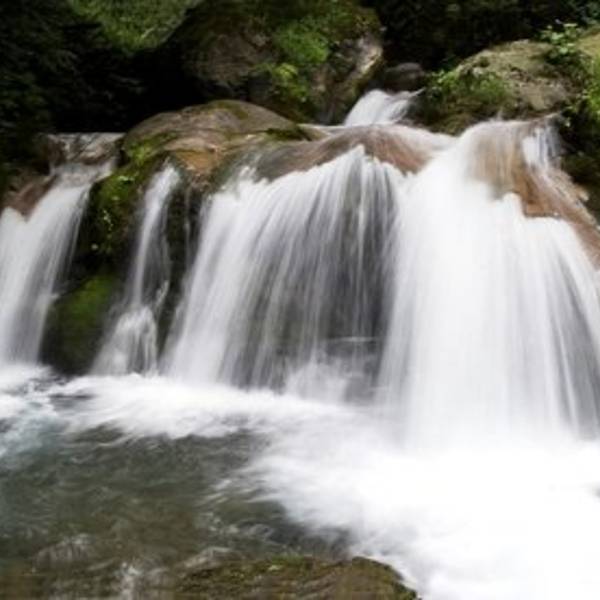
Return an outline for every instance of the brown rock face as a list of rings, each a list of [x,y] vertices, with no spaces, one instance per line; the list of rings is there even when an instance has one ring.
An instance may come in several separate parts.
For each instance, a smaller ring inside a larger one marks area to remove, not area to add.
[[[559,158],[553,147],[553,133],[547,121],[540,120],[525,122],[500,122],[483,124],[468,132],[470,147],[469,154],[472,158],[469,168],[472,176],[491,185],[499,198],[507,194],[515,194],[520,198],[525,215],[532,217],[550,217],[564,219],[575,229],[595,265],[600,268],[600,234],[596,221],[583,203],[588,198],[584,189],[574,183],[560,167]]]

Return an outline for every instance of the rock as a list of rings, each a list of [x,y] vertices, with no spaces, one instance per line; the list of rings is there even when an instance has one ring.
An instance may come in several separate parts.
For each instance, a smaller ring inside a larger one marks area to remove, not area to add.
[[[179,586],[181,597],[204,599],[228,598],[273,600],[284,598],[323,600],[417,600],[416,594],[403,586],[395,572],[391,568],[371,560],[360,558],[338,562],[329,562],[310,557],[283,557],[253,562],[234,562],[199,570],[184,576]]]
[[[25,168],[18,171],[11,177],[3,196],[1,206],[2,208],[9,207],[19,212],[24,216],[28,216],[33,209],[50,188],[55,180],[54,175],[44,175],[30,169]]]
[[[53,305],[49,312],[42,351],[43,360],[64,373],[84,373],[91,367],[102,338],[105,320],[119,286],[119,282],[114,274],[107,272],[91,273],[82,280],[74,283],[73,288],[59,298]]]
[[[123,133],[74,133],[70,134],[39,134],[34,141],[34,150],[38,158],[51,167],[55,167],[68,162],[76,162],[82,164],[98,164],[117,156],[118,150],[118,142],[123,137]]]
[[[188,257],[187,239],[194,234],[203,198],[218,185],[229,166],[258,145],[306,137],[296,124],[264,108],[239,101],[225,100],[157,115],[141,123],[126,134],[121,145],[120,162],[114,172],[93,187],[81,225],[66,293],[56,302],[50,316],[44,352],[44,360],[65,373],[82,373],[89,367],[100,346],[104,325],[113,301],[117,296],[126,275],[136,231],[138,207],[151,177],[168,161],[177,168],[182,176],[182,184],[170,200],[166,228],[171,264],[171,284],[160,323],[161,336],[165,334],[174,311]]]
[[[409,91],[415,91],[425,86],[427,82],[427,75],[421,65],[417,63],[408,62],[399,64],[395,66],[387,68],[383,71],[381,78],[381,84],[383,88],[392,92]]]
[[[565,108],[576,95],[578,90],[567,74],[545,60],[550,48],[548,44],[525,40],[506,44],[483,51],[464,61],[454,70],[432,77],[424,94],[419,117],[428,126],[450,133],[457,133],[479,121],[493,117],[512,118],[533,118],[560,111]]]
[[[231,98],[246,100],[261,105],[298,120],[339,121],[383,62],[383,51],[380,38],[380,24],[374,12],[361,7],[353,0],[340,0],[334,3],[292,0],[284,5],[276,3],[262,3],[259,16],[251,0],[222,0],[217,11],[208,3],[198,6],[173,35],[168,49],[180,62],[184,73],[202,99]]]

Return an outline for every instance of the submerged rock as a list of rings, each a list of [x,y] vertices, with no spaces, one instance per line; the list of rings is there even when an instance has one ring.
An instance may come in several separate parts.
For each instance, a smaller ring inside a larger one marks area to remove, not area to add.
[[[417,600],[417,594],[403,586],[395,572],[389,567],[368,559],[360,558],[339,562],[328,562],[310,557],[285,557],[253,562],[234,562],[200,570],[185,576],[179,586],[181,597],[204,599],[229,598],[260,599],[303,598],[314,600],[345,600],[350,599],[371,600]]]

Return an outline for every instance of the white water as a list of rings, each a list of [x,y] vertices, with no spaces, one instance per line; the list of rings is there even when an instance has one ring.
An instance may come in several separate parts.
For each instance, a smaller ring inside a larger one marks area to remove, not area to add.
[[[566,222],[551,218],[530,219],[523,215],[519,198],[513,192],[500,197],[490,182],[478,181],[470,174],[482,139],[509,137],[519,124],[484,124],[470,130],[452,148],[431,162],[415,179],[403,208],[397,264],[396,302],[381,382],[405,443],[443,450],[450,447],[498,444],[511,445],[520,439],[539,440],[569,432],[595,436],[598,431],[598,391],[600,387],[600,307],[597,276],[577,235]],[[548,163],[549,141],[538,134],[523,141],[534,169],[545,169]]]
[[[179,176],[173,167],[167,166],[154,176],[144,194],[137,240],[127,279],[124,295],[119,306],[115,322],[111,326],[94,366],[94,372],[105,374],[123,374],[131,372],[150,372],[156,370],[158,357],[158,331],[157,320],[168,290],[170,265],[164,232],[169,201],[179,181]]]
[[[58,168],[55,174],[56,180],[50,189],[40,200],[30,215],[26,217],[12,208],[6,207],[0,217],[0,331],[0,366],[18,362],[36,362],[47,313],[57,291],[61,276],[69,260],[81,216],[85,207],[88,192],[94,181],[107,173],[111,166],[107,163],[100,166],[89,166],[73,164]]]
[[[301,527],[345,546],[349,554],[365,554],[391,563],[426,600],[597,600],[600,587],[600,447],[597,440],[597,391],[600,387],[600,320],[597,275],[578,237],[566,222],[549,218],[525,219],[517,196],[474,172],[483,140],[513,135],[515,124],[491,124],[472,129],[412,178],[370,158],[359,148],[333,162],[272,181],[254,181],[248,172],[213,198],[179,320],[175,327],[165,377],[107,377],[76,380],[49,390],[59,401],[53,404],[41,393],[19,402],[9,395],[4,413],[21,418],[33,444],[38,438],[33,408],[50,421],[63,421],[70,436],[105,428],[122,432],[122,441],[203,438],[233,443],[236,434],[251,432],[260,439],[242,472],[226,473],[224,486],[237,476],[261,497],[277,501]],[[542,171],[549,166],[549,140],[540,132],[522,141],[526,165]],[[491,154],[486,163],[503,159]],[[252,387],[244,392],[232,383]]]
[[[387,308],[384,285],[388,269],[385,259],[398,201],[406,178],[390,166],[367,157],[361,147],[333,161],[304,173],[292,173],[272,182],[254,181],[250,172],[214,196],[185,299],[182,319],[176,330],[174,346],[168,361],[168,372],[181,380],[201,382],[224,382],[281,387],[282,383],[310,394],[309,387],[318,382],[321,395],[326,395],[322,379],[326,377],[334,387],[341,370],[345,376],[337,382],[345,389],[356,375],[360,380],[371,342],[380,334]]]
[[[273,332],[290,318],[300,329],[296,349],[309,339],[304,368],[283,371],[286,390],[329,400],[329,414],[321,416],[313,403],[305,404],[306,414],[270,430],[271,444],[249,469],[249,478],[261,481],[266,497],[282,503],[297,522],[327,536],[348,536],[352,552],[375,556],[397,567],[426,600],[592,600],[598,597],[600,578],[596,563],[600,550],[600,457],[597,438],[600,379],[600,306],[596,273],[572,227],[556,218],[525,218],[517,195],[499,189],[496,180],[474,175],[483,145],[503,149],[502,139],[515,135],[519,124],[488,124],[472,129],[415,177],[406,179],[385,167],[387,182],[375,189],[389,188],[397,208],[396,239],[377,248],[375,260],[356,267],[369,269],[390,259],[395,269],[384,268],[384,285],[393,288],[394,306],[374,404],[354,409],[342,399],[355,396],[349,383],[367,363],[331,370],[324,369],[314,350],[327,331],[314,325],[331,299],[344,310],[355,306],[354,324],[365,314],[355,296],[338,293],[331,270],[345,253],[325,251],[337,218],[306,219],[325,203],[337,215],[344,205],[339,199],[358,187],[351,175],[377,164],[358,151],[305,173],[289,175],[271,183],[242,180],[214,200],[187,301],[186,316],[171,364],[172,373],[189,381],[233,381],[240,365],[273,373]],[[523,140],[520,150],[528,167],[543,172],[551,162],[552,141],[540,130]],[[251,429],[264,407],[253,394],[246,398],[248,417],[234,423]],[[302,311],[290,313],[275,309],[290,291],[300,295]],[[236,400],[223,400],[227,414],[220,417],[226,423],[245,406]],[[302,408],[296,396],[281,396],[279,403]],[[252,311],[263,302],[267,307],[253,323]],[[204,400],[203,410],[214,416],[215,405]],[[250,339],[258,340],[247,354],[240,351]],[[359,387],[363,399],[374,396],[368,387]],[[310,277],[306,278],[304,259],[310,257]],[[202,392],[223,398],[213,387]],[[305,381],[295,387],[298,371]]]
[[[414,94],[403,92],[393,94],[380,90],[371,90],[359,99],[344,121],[344,126],[355,126],[377,124],[389,124],[396,123],[402,120],[408,112]]]

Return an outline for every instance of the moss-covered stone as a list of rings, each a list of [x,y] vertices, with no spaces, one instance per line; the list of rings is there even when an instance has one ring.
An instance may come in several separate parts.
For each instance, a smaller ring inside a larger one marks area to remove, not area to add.
[[[84,222],[90,250],[100,261],[117,262],[128,252],[133,232],[137,204],[149,179],[159,163],[152,157],[139,162],[133,161],[119,168],[111,175],[97,184],[92,190],[88,210]]]
[[[244,599],[257,598],[268,600],[287,598],[302,598],[314,600],[346,600],[350,599],[373,600],[417,600],[417,595],[403,586],[392,569],[376,562],[362,558],[339,562],[328,562],[309,557],[290,556],[252,562],[227,563],[216,567],[204,569],[185,576],[180,585],[180,597],[201,599],[234,598]]]
[[[141,200],[153,175],[167,163],[177,167],[183,181],[169,202],[166,231],[171,265],[171,282],[159,324],[162,339],[168,329],[181,292],[181,282],[190,259],[190,245],[195,236],[203,199],[222,182],[230,166],[258,146],[265,143],[306,137],[296,124],[266,109],[243,102],[225,100],[188,108],[175,112],[159,114],[133,128],[125,137],[121,145],[120,164],[114,172],[94,186],[81,224],[70,275],[70,290],[58,303],[55,313],[62,324],[51,321],[48,338],[56,350],[47,354],[48,362],[61,369],[80,372],[92,361],[88,352],[94,353],[101,333],[95,330],[96,325],[100,328],[109,307],[99,302],[110,281],[112,290],[122,284],[127,274],[138,221]],[[91,304],[90,315],[103,313],[100,320],[91,325],[90,344],[80,351],[75,342],[86,321],[82,305],[88,298]]]
[[[109,311],[112,298],[118,288],[118,280],[113,274],[104,272],[96,274],[85,280],[56,301],[51,310],[49,316],[43,350],[45,361],[66,373],[83,373],[92,363],[101,342],[104,322]]]
[[[454,134],[481,120],[498,116],[505,118],[531,118],[563,110],[577,93],[577,86],[564,71],[546,59],[551,47],[546,43],[525,40],[507,44],[481,52],[465,61],[451,71],[434,74],[431,78],[424,94],[419,117],[424,123],[438,130]]]
[[[171,42],[175,53],[180,56],[184,72],[206,99],[223,97],[244,99],[271,108],[298,120],[314,119],[331,120],[339,119],[382,63],[383,53],[379,35],[381,26],[374,12],[360,6],[353,0],[292,0],[287,3],[252,0],[223,0],[216,11],[210,4],[202,4],[189,16]],[[238,23],[239,27],[232,28],[231,23]]]

